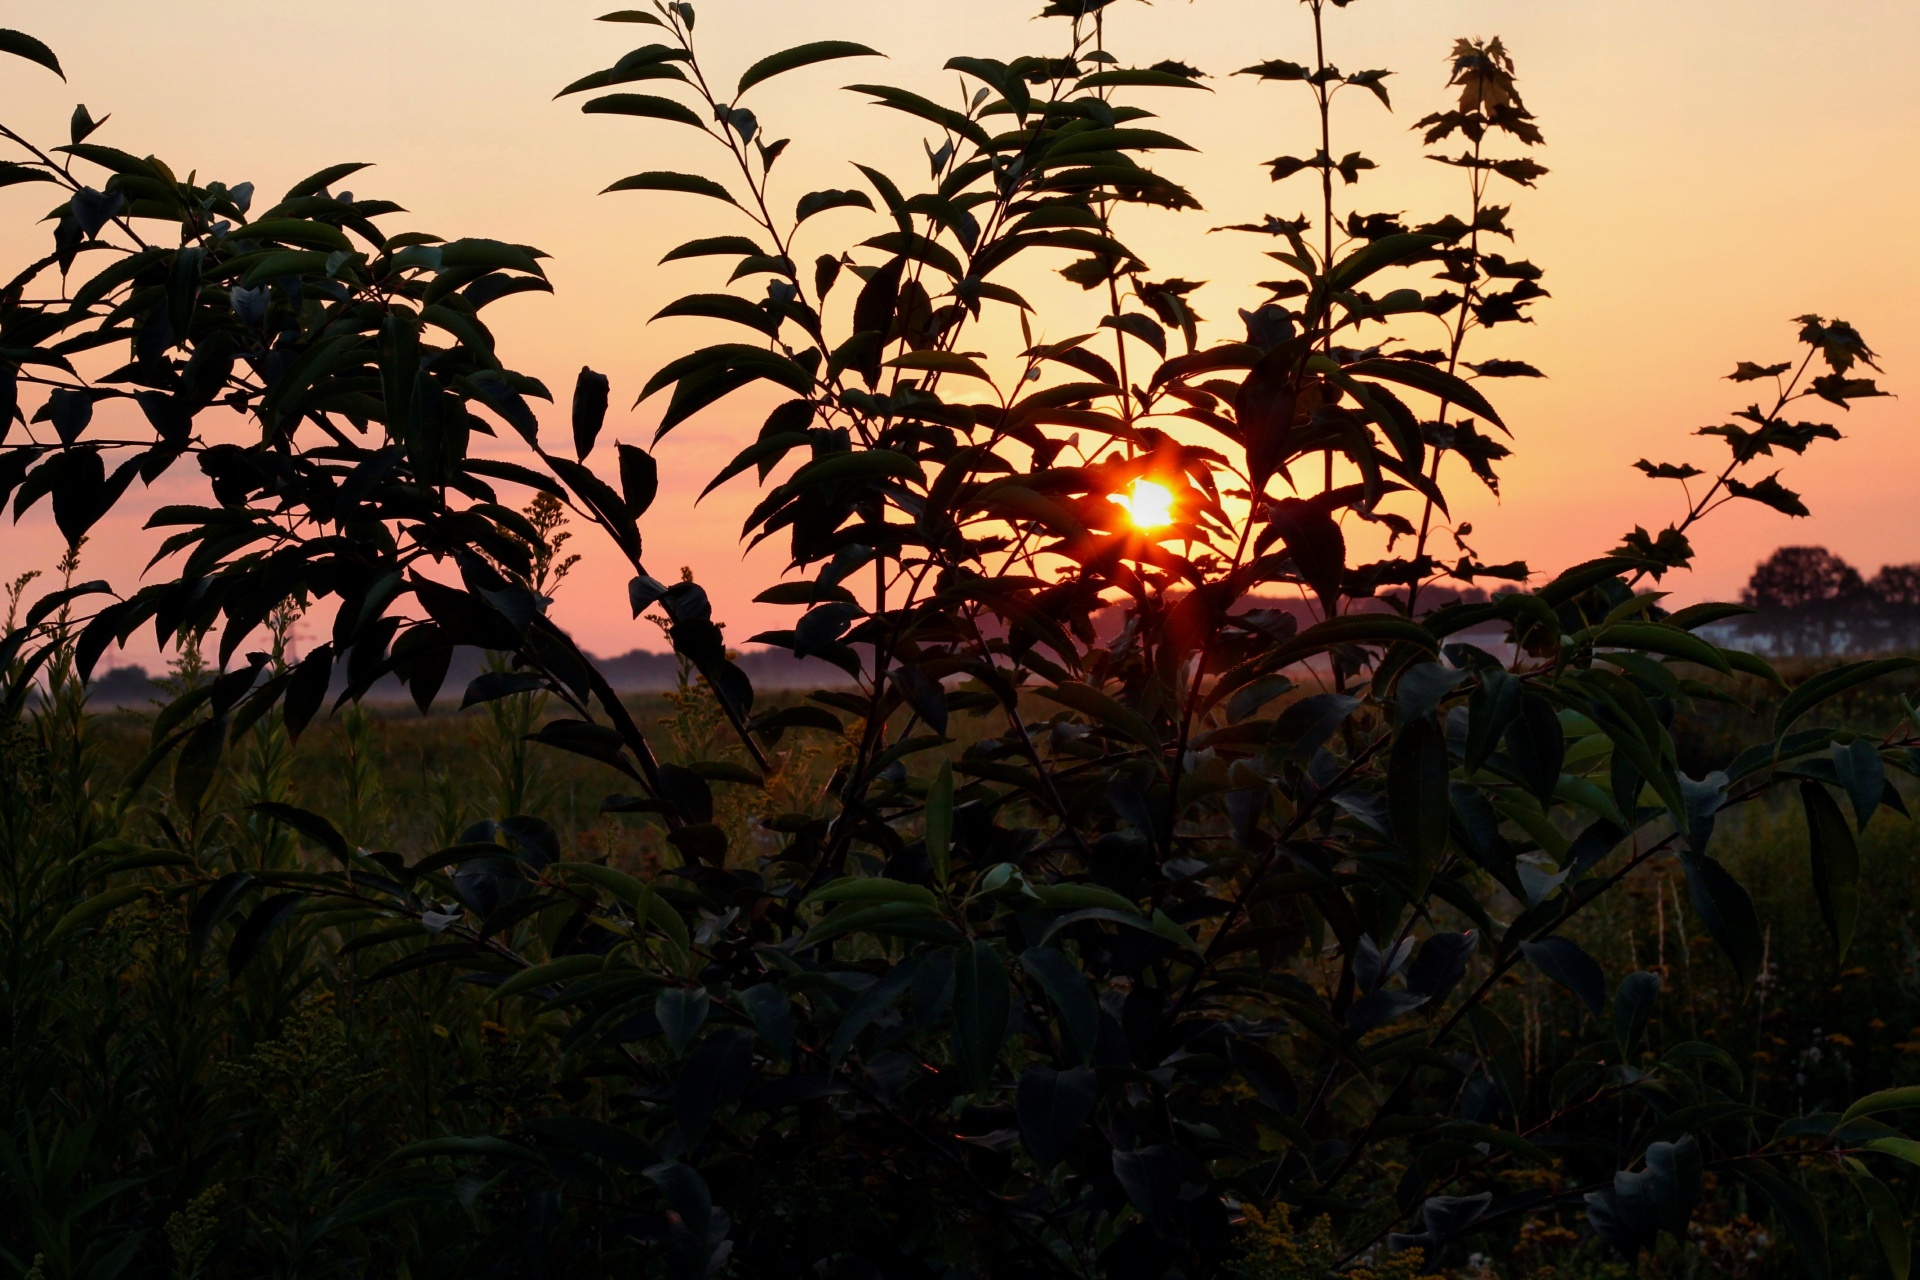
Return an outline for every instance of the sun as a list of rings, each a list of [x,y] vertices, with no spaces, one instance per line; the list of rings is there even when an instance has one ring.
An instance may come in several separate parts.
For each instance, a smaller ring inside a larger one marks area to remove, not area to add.
[[[1174,495],[1169,488],[1159,483],[1142,478],[1135,481],[1129,493],[1111,495],[1110,500],[1126,510],[1132,523],[1139,529],[1148,530],[1162,527],[1172,522],[1173,516]]]

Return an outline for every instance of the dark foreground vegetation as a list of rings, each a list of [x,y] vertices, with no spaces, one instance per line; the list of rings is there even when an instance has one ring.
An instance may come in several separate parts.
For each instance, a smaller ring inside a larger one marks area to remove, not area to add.
[[[639,393],[666,399],[655,436],[773,389],[774,407],[715,483],[763,486],[743,536],[790,547],[789,571],[761,595],[795,620],[750,640],[838,667],[849,683],[798,697],[757,691],[697,581],[648,572],[642,535],[664,462],[611,422],[608,379],[583,369],[561,425],[546,387],[506,364],[481,314],[546,281],[536,249],[398,231],[399,208],[343,189],[358,164],[320,171],[278,200],[112,145],[84,107],[57,148],[22,138],[0,181],[58,191],[49,253],[0,290],[0,490],[17,516],[46,504],[71,548],[63,565],[18,583],[0,651],[0,1263],[16,1276],[1097,1278],[1101,1280],[1909,1274],[1920,1016],[1907,777],[1920,769],[1910,658],[1785,670],[1700,635],[1739,606],[1666,607],[1696,524],[1727,501],[1804,514],[1778,460],[1840,436],[1827,418],[1878,395],[1868,343],[1845,321],[1802,315],[1793,356],[1728,375],[1756,401],[1710,429],[1719,463],[1642,463],[1687,487],[1684,514],[1568,568],[1483,561],[1447,496],[1497,479],[1507,430],[1486,388],[1541,372],[1496,350],[1548,295],[1508,221],[1543,141],[1500,41],[1461,41],[1421,137],[1460,177],[1460,208],[1413,218],[1349,205],[1374,162],[1337,144],[1343,112],[1436,94],[1335,65],[1344,0],[1309,0],[1249,75],[1312,100],[1319,135],[1269,164],[1298,217],[1208,213],[1148,159],[1189,145],[1150,126],[1154,96],[1205,91],[1199,69],[1131,60],[1102,0],[1055,0],[1031,58],[953,58],[965,94],[945,103],[883,83],[856,89],[928,130],[925,176],[862,171],[862,188],[814,190],[777,167],[787,143],[749,104],[760,82],[873,52],[839,40],[773,53],[725,83],[697,54],[689,4],[607,15],[645,42],[565,89],[595,111],[709,135],[714,174],[641,170],[610,188],[719,201],[735,230],[661,250],[732,274],[662,313],[734,324],[743,336],[669,360]],[[662,629],[678,661],[671,694],[627,699],[548,612],[566,571],[562,532],[599,536],[632,567],[631,612]],[[1250,235],[1244,309],[1223,326],[1195,314],[1191,280],[1153,273],[1122,239],[1142,206]],[[147,585],[126,595],[83,575],[88,530],[174,467],[204,476],[206,500],[149,512],[166,539]],[[84,683],[110,650],[146,628],[180,657],[155,711],[89,716]],[[1081,287],[1084,316],[1023,297],[1040,268]],[[390,680],[432,717],[355,706]],[[54,52],[10,30],[0,50],[58,73]],[[509,462],[469,447],[501,430],[525,443]],[[493,657],[443,694],[459,652]]]

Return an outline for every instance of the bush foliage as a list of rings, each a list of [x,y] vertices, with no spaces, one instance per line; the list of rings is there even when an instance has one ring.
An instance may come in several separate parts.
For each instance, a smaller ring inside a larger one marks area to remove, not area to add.
[[[762,429],[712,483],[761,483],[743,537],[790,546],[789,571],[759,597],[796,615],[753,640],[838,663],[857,686],[768,707],[737,665],[699,584],[648,573],[641,527],[661,482],[653,452],[605,435],[609,379],[581,371],[566,427],[541,429],[542,383],[506,365],[482,312],[546,281],[536,249],[389,230],[398,207],[340,190],[361,165],[326,168],[273,202],[101,143],[83,107],[62,147],[21,146],[0,180],[58,189],[53,248],[0,295],[7,420],[0,483],[18,515],[45,499],[72,546],[131,490],[187,460],[207,477],[212,503],[159,508],[164,578],[128,596],[72,579],[18,612],[7,634],[8,1192],[31,1208],[6,1247],[23,1274],[545,1274],[1165,1277],[1419,1274],[1542,1221],[1569,1221],[1629,1261],[1682,1243],[1706,1187],[1738,1185],[1814,1276],[1828,1274],[1827,1185],[1845,1187],[1904,1277],[1907,1233],[1889,1178],[1920,1149],[1895,1126],[1920,1089],[1817,1093],[1786,1115],[1759,1106],[1745,1067],[1707,1039],[1648,1041],[1665,996],[1659,971],[1600,963],[1586,925],[1626,887],[1669,869],[1746,992],[1768,969],[1768,930],[1714,835],[1775,794],[1798,797],[1832,957],[1846,957],[1862,910],[1859,834],[1920,764],[1912,708],[1885,734],[1821,724],[1823,706],[1912,660],[1849,663],[1799,682],[1697,633],[1735,607],[1664,608],[1654,584],[1689,562],[1691,526],[1730,499],[1804,511],[1763,460],[1839,433],[1786,413],[1876,395],[1873,352],[1847,323],[1801,317],[1799,357],[1733,373],[1778,389],[1724,428],[1724,469],[1644,463],[1653,476],[1711,479],[1680,520],[1528,586],[1528,564],[1483,564],[1449,514],[1450,485],[1496,482],[1507,431],[1486,387],[1539,372],[1488,347],[1546,295],[1539,266],[1496,253],[1543,140],[1500,41],[1459,43],[1444,108],[1416,125],[1462,177],[1462,208],[1419,224],[1345,205],[1374,163],[1335,144],[1342,111],[1389,109],[1388,71],[1341,72],[1326,59],[1344,0],[1304,6],[1315,57],[1242,71],[1313,102],[1319,135],[1269,168],[1309,212],[1243,222],[1258,293],[1225,338],[1193,311],[1193,281],[1152,275],[1122,237],[1138,207],[1210,218],[1151,158],[1190,145],[1150,126],[1155,96],[1206,91],[1193,67],[1128,65],[1101,2],[1050,3],[1034,57],[950,60],[966,91],[948,104],[878,82],[851,87],[930,133],[925,176],[861,167],[866,188],[793,193],[751,92],[769,78],[874,52],[839,40],[771,53],[728,85],[697,55],[690,4],[607,15],[647,42],[567,87],[589,110],[708,134],[712,173],[636,172],[608,191],[685,193],[724,205],[738,229],[665,250],[729,275],[661,312],[727,321],[748,332],[667,361],[638,392],[666,399],[655,440],[747,387],[776,392]],[[505,779],[528,768],[523,742],[579,754],[621,780],[602,808],[662,833],[654,865],[564,844],[518,790],[491,816],[403,849],[380,848],[352,800],[330,814],[293,804],[287,753],[318,716],[393,674],[429,709],[460,646],[500,655],[461,699],[491,709]],[[551,616],[557,503],[630,562],[632,613],[658,615],[689,678],[670,752]],[[153,720],[146,758],[111,781],[87,758],[82,683],[107,650],[145,628],[212,651]],[[1692,777],[1675,747],[1680,716],[1778,686],[1767,728]],[[1084,335],[1046,342],[1019,283],[1046,268],[1086,291]],[[1559,990],[1572,1049],[1542,1052],[1518,976]],[[293,662],[281,643],[291,610],[331,611],[329,639]],[[108,1021],[73,1025],[75,992],[125,989]],[[470,440],[507,428],[525,461],[476,458]],[[797,741],[827,744],[818,785],[796,788]],[[1479,604],[1433,590],[1484,578],[1513,585]],[[11,31],[0,48],[59,71],[51,50]],[[1089,618],[1117,600],[1125,624],[1103,637]]]

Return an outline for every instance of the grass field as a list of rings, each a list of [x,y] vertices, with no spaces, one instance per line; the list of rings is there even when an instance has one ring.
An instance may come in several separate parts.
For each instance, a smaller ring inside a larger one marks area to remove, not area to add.
[[[472,824],[522,813],[550,823],[561,856],[650,874],[679,861],[654,818],[601,811],[632,784],[605,765],[525,740],[556,709],[528,696],[424,716],[410,706],[370,705],[318,720],[295,745],[271,718],[241,737],[218,767],[201,814],[189,821],[167,799],[172,762],[141,776],[154,715],[131,710],[85,715],[69,696],[30,714],[35,739],[16,734],[5,754],[4,977],[9,1013],[1,1067],[10,1113],[34,1119],[0,1148],[0,1173],[29,1210],[0,1216],[0,1276],[108,1275],[116,1249],[173,1258],[175,1275],[243,1275],[209,1259],[245,1259],[250,1274],[307,1274],[311,1262],[368,1250],[345,1210],[391,1150],[448,1133],[503,1133],[570,1098],[562,1048],[535,1021],[439,968],[372,981],[385,959],[355,925],[284,931],[250,966],[230,977],[217,947],[203,949],[162,877],[81,955],[67,952],[45,929],[71,901],[70,868],[89,843],[167,822],[208,872],[295,865],[318,855],[244,809],[266,798],[325,813],[352,843],[417,859],[475,834]],[[1576,936],[1613,972],[1652,969],[1666,984],[1645,1051],[1719,1054],[1757,1109],[1785,1117],[1831,1109],[1869,1090],[1920,1081],[1920,837],[1907,817],[1883,807],[1864,832],[1863,913],[1850,955],[1837,958],[1814,903],[1799,804],[1788,793],[1721,818],[1712,847],[1752,889],[1767,931],[1767,970],[1745,991],[1694,913],[1675,862],[1652,862],[1585,920]],[[738,866],[778,846],[762,817],[821,813],[843,744],[805,732],[781,739],[767,789],[715,782],[715,806]],[[1667,1243],[1640,1263],[1642,1277],[1796,1275],[1797,1265],[1738,1185],[1709,1186],[1687,1251]],[[1591,1073],[1588,1047],[1612,1035],[1563,990],[1535,976],[1513,976],[1499,1000],[1519,1054],[1560,1092]],[[1530,1219],[1498,1263],[1456,1271],[1462,1277],[1624,1277],[1629,1273],[1570,1217]],[[739,762],[721,719],[698,689],[633,699],[630,707],[672,762]],[[1731,708],[1677,727],[1685,767],[1701,773],[1766,718],[1767,708]],[[1873,1245],[1856,1230],[1833,1234],[1834,1276],[1884,1274]],[[1899,710],[1883,690],[1836,707],[1835,726],[1886,724]],[[952,732],[964,744],[995,730],[996,720],[958,716]],[[1836,1224],[1848,1189],[1838,1178],[1814,1179]],[[415,1227],[423,1249],[438,1220],[423,1211]],[[1518,909],[1495,894],[1490,906],[1497,925]]]

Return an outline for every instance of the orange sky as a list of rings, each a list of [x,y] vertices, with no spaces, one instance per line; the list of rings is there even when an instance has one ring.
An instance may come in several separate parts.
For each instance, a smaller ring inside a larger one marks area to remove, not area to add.
[[[1631,471],[1633,459],[1718,461],[1690,431],[1745,403],[1744,388],[1718,380],[1739,359],[1786,359],[1797,313],[1849,318],[1882,355],[1890,391],[1920,389],[1920,250],[1913,237],[1920,151],[1920,6],[1906,0],[1359,0],[1331,17],[1331,59],[1345,68],[1393,67],[1394,116],[1351,94],[1336,125],[1335,152],[1360,148],[1383,165],[1355,190],[1358,205],[1425,218],[1460,205],[1456,172],[1423,161],[1408,124],[1443,103],[1444,57],[1455,35],[1502,35],[1519,60],[1522,90],[1546,132],[1549,177],[1514,201],[1519,252],[1548,269],[1538,325],[1498,329],[1478,352],[1529,360],[1553,376],[1490,387],[1519,440],[1499,504],[1471,481],[1454,486],[1484,557],[1553,567],[1605,550],[1624,528],[1677,516],[1678,494]],[[488,313],[507,361],[563,390],[584,362],[613,376],[616,408],[607,435],[646,442],[660,404],[621,414],[648,373],[711,333],[695,321],[644,322],[678,293],[721,286],[708,261],[654,266],[667,246],[728,229],[723,207],[685,195],[594,195],[612,179],[644,168],[712,169],[692,131],[658,122],[583,116],[554,90],[641,42],[643,29],[590,22],[611,0],[306,0],[237,7],[222,0],[0,1],[0,24],[36,33],[61,54],[69,85],[21,61],[0,65],[0,120],[55,143],[76,100],[113,119],[96,139],[270,194],[335,160],[378,162],[347,185],[409,207],[387,227],[497,236],[547,249],[556,295],[515,297]],[[1126,230],[1156,274],[1210,280],[1197,305],[1217,319],[1254,300],[1258,245],[1204,228],[1304,207],[1305,178],[1275,190],[1258,162],[1310,150],[1299,91],[1218,75],[1264,57],[1309,58],[1304,11],[1286,0],[1123,1],[1110,11],[1110,45],[1127,63],[1176,58],[1215,74],[1213,94],[1161,91],[1140,100],[1204,151],[1164,163],[1208,208],[1179,222],[1154,216]],[[916,123],[837,89],[854,80],[886,80],[947,97],[946,57],[1052,51],[1050,25],[1028,19],[1038,0],[710,1],[699,8],[703,55],[726,79],[763,53],[811,38],[857,38],[892,58],[807,69],[755,90],[753,103],[773,135],[796,138],[781,167],[784,200],[815,187],[857,185],[849,159],[874,160],[906,177],[922,172]],[[1911,395],[1834,414],[1849,437],[1785,468],[1816,514],[1800,522],[1745,503],[1722,512],[1697,538],[1698,569],[1676,587],[1688,599],[1735,593],[1756,560],[1783,542],[1822,542],[1863,568],[1920,559],[1920,440]],[[773,550],[741,562],[737,530],[754,491],[738,483],[695,508],[692,495],[759,426],[758,403],[742,395],[681,428],[660,447],[664,494],[643,526],[648,566],[661,578],[691,564],[737,637],[776,623],[788,612],[749,603],[781,565]],[[628,622],[615,558],[592,555],[560,597],[559,616],[600,653],[660,645],[650,626]],[[130,588],[152,543],[131,510],[98,528],[85,570]],[[44,189],[0,191],[0,255],[15,265],[42,251]],[[43,508],[0,534],[0,572],[50,564],[58,544]],[[867,235],[847,212],[821,218],[818,252]],[[145,499],[176,500],[192,480],[183,471]]]

